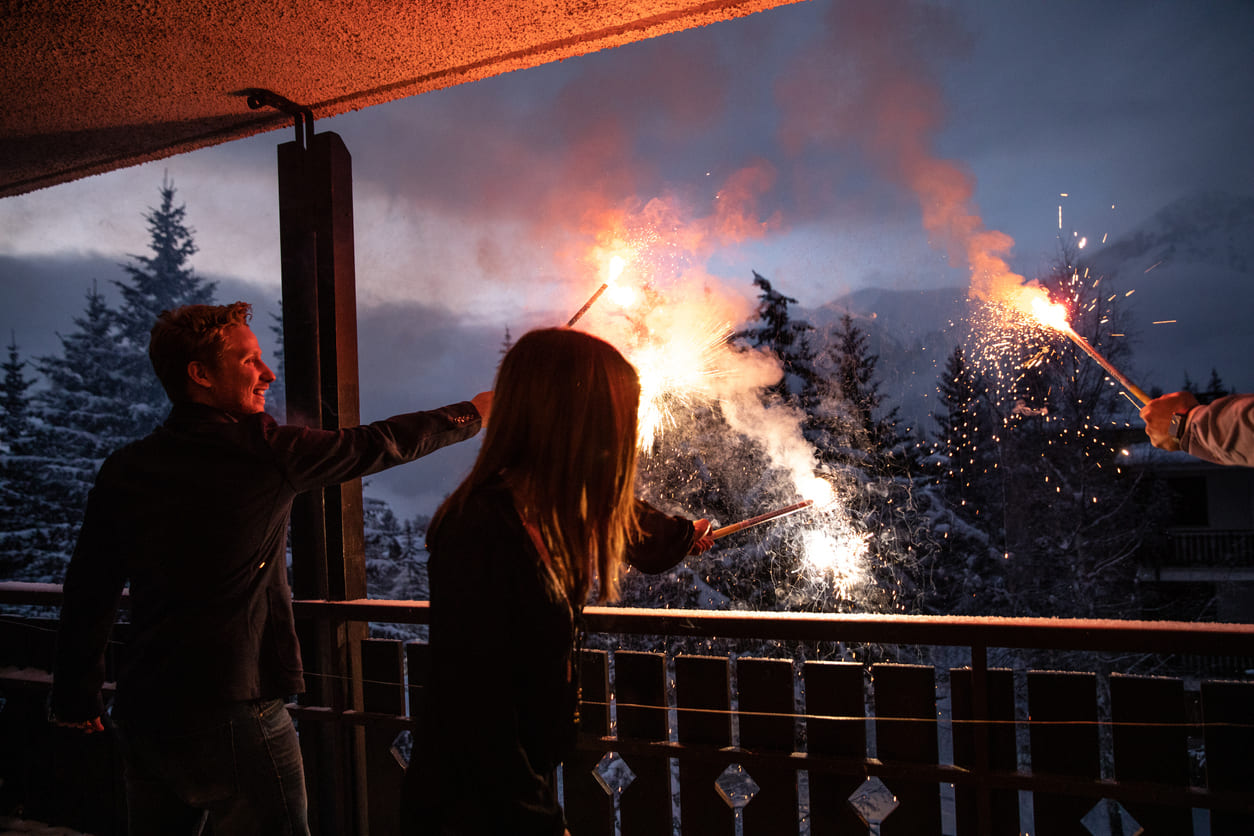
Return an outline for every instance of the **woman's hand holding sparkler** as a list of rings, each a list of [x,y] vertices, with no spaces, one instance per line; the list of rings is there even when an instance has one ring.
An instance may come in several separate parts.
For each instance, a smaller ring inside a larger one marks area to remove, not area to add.
[[[712,532],[713,527],[712,522],[708,519],[701,519],[693,522],[695,536],[694,541],[688,553],[690,555],[698,555],[703,553],[712,547],[714,543]]]

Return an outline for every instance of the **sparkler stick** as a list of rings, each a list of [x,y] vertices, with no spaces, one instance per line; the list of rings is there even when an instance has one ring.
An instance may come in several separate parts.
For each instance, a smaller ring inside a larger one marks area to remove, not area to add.
[[[1145,405],[1150,401],[1149,396],[1115,368],[1108,360],[1101,355],[1081,336],[1071,327],[1068,321],[1066,308],[1060,304],[1050,304],[1044,295],[1031,299],[1030,305],[1026,305],[1030,312],[1041,324],[1062,332],[1121,384],[1128,393]]]
[[[573,327],[574,325],[609,287],[609,283],[603,283],[580,309],[571,318],[567,323],[567,327]]]
[[[778,510],[760,515],[714,530],[710,535],[712,539],[718,539],[761,524],[796,513],[815,504],[813,500],[806,500]]]
[[[1071,340],[1100,365],[1123,386],[1126,391],[1139,401],[1142,406],[1148,404],[1150,398],[1144,391],[1135,385],[1092,347],[1085,339],[1069,327],[1062,329]]]

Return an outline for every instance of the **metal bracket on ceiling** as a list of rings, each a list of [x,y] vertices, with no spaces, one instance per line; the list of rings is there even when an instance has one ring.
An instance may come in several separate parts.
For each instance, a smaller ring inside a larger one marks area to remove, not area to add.
[[[296,138],[298,144],[303,148],[309,148],[314,132],[312,110],[308,107],[300,105],[280,95],[268,90],[260,89],[249,90],[247,101],[249,108],[254,110],[269,107],[279,110],[293,117],[295,122]]]

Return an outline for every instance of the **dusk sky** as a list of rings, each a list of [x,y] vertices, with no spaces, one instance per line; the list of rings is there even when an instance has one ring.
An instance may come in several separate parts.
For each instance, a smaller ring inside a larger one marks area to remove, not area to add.
[[[1247,0],[1000,3],[989,1],[848,3],[817,0],[316,122],[315,129],[340,133],[353,157],[364,419],[460,399],[488,387],[504,332],[563,322],[600,284],[607,244],[616,236],[639,256],[634,269],[665,286],[700,290],[731,317],[752,311],[754,269],[805,306],[816,307],[864,286],[916,289],[969,284],[968,238],[993,230],[1010,237],[1004,257],[1015,272],[1031,277],[1049,266],[1060,235],[1112,240],[1178,198],[1208,190],[1254,195],[1254,4]],[[28,356],[54,352],[94,277],[103,285],[121,275],[115,265],[148,248],[143,214],[156,203],[163,175],[172,178],[200,250],[192,262],[201,277],[220,281],[220,301],[243,298],[257,305],[260,334],[280,293],[275,146],[293,135],[284,130],[0,201],[0,323]],[[921,211],[921,203],[949,207],[940,219]],[[423,492],[411,485],[394,487],[397,496]]]

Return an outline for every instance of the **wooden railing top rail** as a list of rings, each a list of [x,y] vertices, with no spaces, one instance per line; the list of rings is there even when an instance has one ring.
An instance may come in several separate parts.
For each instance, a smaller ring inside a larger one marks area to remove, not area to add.
[[[58,584],[5,581],[0,581],[0,604],[54,606],[59,606],[63,600],[62,586]]]
[[[1254,655],[1254,624],[1122,620],[816,613],[587,607],[583,614],[589,632],[629,634],[816,641],[870,642],[897,644],[1162,652],[1244,655]],[[297,618],[323,617],[352,621],[423,624],[429,621],[428,602],[359,599],[346,601],[303,600],[294,602]]]
[[[598,633],[810,641],[868,642],[887,644],[1045,649],[1061,649],[1240,655],[1254,655],[1254,624],[1096,619],[1031,618],[740,611],[587,607],[584,612],[587,630]],[[375,599],[356,599],[344,601],[298,600],[293,603],[296,617],[384,623],[428,624],[428,602]],[[0,604],[59,605],[62,597],[60,585],[0,582]]]

